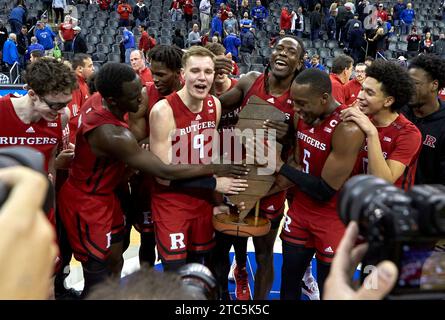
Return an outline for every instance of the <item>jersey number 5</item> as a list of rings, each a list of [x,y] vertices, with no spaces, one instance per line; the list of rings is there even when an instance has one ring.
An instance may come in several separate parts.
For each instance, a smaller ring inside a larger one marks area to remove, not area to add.
[[[305,149],[303,149],[304,153],[303,157],[303,161],[304,167],[303,172],[308,173],[309,173],[309,161],[308,161],[311,155],[310,151],[309,151]]]

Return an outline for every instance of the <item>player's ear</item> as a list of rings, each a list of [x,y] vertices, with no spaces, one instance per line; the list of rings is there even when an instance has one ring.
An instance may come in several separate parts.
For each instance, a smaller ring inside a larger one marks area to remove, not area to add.
[[[388,108],[395,102],[395,98],[393,96],[389,96],[385,98],[384,103],[384,107]]]
[[[182,78],[184,79],[185,72],[184,68],[181,68],[180,73]]]
[[[323,93],[321,99],[322,99],[322,103],[325,104],[327,104],[328,103],[329,95],[328,93]]]
[[[31,99],[32,101],[36,101],[38,98],[38,96],[33,89],[29,88],[29,87],[28,85],[29,90],[28,88],[28,95]]]

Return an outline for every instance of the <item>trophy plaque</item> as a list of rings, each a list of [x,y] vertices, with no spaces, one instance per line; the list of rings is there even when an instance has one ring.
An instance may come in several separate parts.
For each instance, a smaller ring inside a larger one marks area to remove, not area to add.
[[[248,162],[247,166],[250,170],[248,175],[244,178],[248,180],[248,186],[245,191],[237,195],[227,196],[233,204],[238,204],[244,201],[245,209],[238,213],[220,213],[213,216],[213,224],[216,230],[226,234],[243,237],[260,236],[267,234],[270,229],[270,223],[269,219],[259,216],[259,209],[260,199],[266,195],[272,186],[275,180],[274,170],[268,174],[258,174],[261,167],[257,164],[250,164]],[[285,114],[264,100],[261,99],[256,96],[252,96],[246,105],[239,114],[239,120],[236,127],[242,131],[250,128],[255,135],[258,129],[263,129],[263,122],[268,119],[279,122],[285,122]],[[282,145],[276,142],[277,152],[281,152]],[[250,213],[255,206],[254,214]],[[242,144],[244,141],[240,138]]]

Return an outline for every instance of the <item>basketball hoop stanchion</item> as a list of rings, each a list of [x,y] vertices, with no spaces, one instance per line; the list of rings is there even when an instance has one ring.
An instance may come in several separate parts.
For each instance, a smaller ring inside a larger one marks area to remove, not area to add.
[[[275,180],[274,170],[270,170],[269,174],[259,171],[263,168],[256,161],[252,161],[247,164],[249,172],[245,178],[249,186],[241,194],[228,196],[231,203],[234,204],[244,203],[245,209],[238,213],[218,213],[213,216],[213,224],[215,229],[220,232],[230,235],[241,237],[254,237],[266,235],[269,231],[271,226],[269,219],[260,215],[260,204],[261,198],[265,196],[272,186]],[[253,95],[249,100],[248,103],[239,114],[239,120],[236,127],[241,134],[244,130],[249,129],[253,132],[259,132],[259,130],[264,130],[263,125],[264,121],[268,119],[273,121],[284,122],[286,117],[284,113],[272,106],[267,102]],[[277,152],[281,152],[281,145],[277,143]]]

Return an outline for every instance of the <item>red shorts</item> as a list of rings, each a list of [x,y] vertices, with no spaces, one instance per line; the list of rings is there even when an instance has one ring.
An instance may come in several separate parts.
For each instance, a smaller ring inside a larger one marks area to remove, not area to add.
[[[204,214],[196,218],[188,219],[176,219],[167,221],[163,220],[154,222],[156,239],[158,252],[163,261],[185,261],[187,257],[187,252],[191,251],[199,253],[204,253],[209,251],[215,246],[214,235],[214,230],[212,222],[212,213],[208,214]]]
[[[127,217],[127,223],[133,225],[138,232],[143,233],[152,233],[154,230],[151,207],[151,196],[150,192],[153,182],[153,178],[149,176],[142,174],[135,174],[130,178],[131,192],[131,203],[132,201],[130,217]]]
[[[310,212],[303,214],[299,213],[297,214],[289,210],[285,219],[282,231],[280,236],[283,241],[308,248],[315,248],[317,258],[327,263],[331,263],[339,243],[345,231],[345,226],[336,214],[328,215],[317,215],[316,213]]]
[[[102,261],[106,260],[110,252],[109,248],[112,243],[120,241],[125,227],[123,213],[118,199],[115,194],[103,195],[93,195],[82,192],[67,181],[62,187],[58,197],[59,209],[60,217],[66,229],[68,238],[73,250],[74,255],[77,260],[86,263],[89,257]]]
[[[260,202],[260,213],[271,221],[272,225],[271,228],[274,229],[278,228],[284,213],[285,204],[286,196],[286,190],[272,195],[262,198]]]

